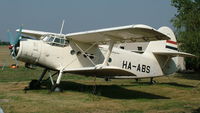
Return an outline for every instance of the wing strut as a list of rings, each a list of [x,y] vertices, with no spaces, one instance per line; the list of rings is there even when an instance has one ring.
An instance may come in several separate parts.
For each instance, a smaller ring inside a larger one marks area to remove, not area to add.
[[[108,61],[110,56],[111,55],[114,44],[114,41],[111,40],[109,43],[108,51],[107,52],[104,60],[103,63],[95,66],[97,68],[101,68],[108,65]]]
[[[110,57],[114,44],[114,41],[111,40],[109,44],[109,47],[104,60],[102,65],[105,66],[107,66],[109,57]]]
[[[73,42],[76,46],[82,53],[86,54],[87,50],[88,51],[96,45],[96,43],[92,44],[88,49],[84,51],[85,50],[81,49],[82,48],[78,46],[78,44],[73,41]],[[96,65],[88,55],[86,55],[86,58],[95,66]]]
[[[171,57],[169,56],[168,55],[166,62],[165,60],[163,67],[162,65],[162,69],[163,71],[166,66],[168,62]]]

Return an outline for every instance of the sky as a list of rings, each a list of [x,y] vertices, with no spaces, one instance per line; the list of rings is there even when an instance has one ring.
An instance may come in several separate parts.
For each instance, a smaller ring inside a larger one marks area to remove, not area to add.
[[[45,31],[59,33],[62,21],[65,20],[65,24],[64,26],[63,33],[67,34],[68,33],[84,31],[91,30],[128,25],[135,24],[145,24],[153,27],[157,29],[162,26],[167,26],[173,28],[172,24],[170,22],[171,18],[173,18],[176,13],[176,9],[172,6],[170,0],[0,0],[0,40],[7,41],[9,40],[7,34],[8,29],[15,34],[15,30],[20,27],[19,26],[23,24],[23,28],[26,29]]]

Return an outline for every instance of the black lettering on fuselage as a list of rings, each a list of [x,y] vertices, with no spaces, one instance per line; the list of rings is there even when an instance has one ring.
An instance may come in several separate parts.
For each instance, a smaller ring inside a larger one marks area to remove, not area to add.
[[[129,62],[128,66],[128,70],[129,68],[131,71],[132,64],[131,66],[131,62]]]
[[[150,66],[147,66],[146,73],[150,73]]]
[[[140,64],[138,64],[137,71],[140,71]]]
[[[145,72],[146,68],[146,65],[142,65],[142,72]]]
[[[127,66],[127,61],[123,61],[122,66],[122,68],[125,68],[126,70]]]
[[[131,70],[135,70],[136,68],[136,71],[146,73],[150,73],[150,66],[142,64],[138,64],[136,67],[136,65],[132,65],[132,63],[127,61],[123,61],[122,66],[122,68]]]

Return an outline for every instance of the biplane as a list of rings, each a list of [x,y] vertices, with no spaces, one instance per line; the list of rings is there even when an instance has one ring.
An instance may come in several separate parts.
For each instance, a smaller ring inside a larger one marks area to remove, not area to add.
[[[17,36],[13,37],[9,32],[10,42],[10,47],[11,53],[14,59],[24,62],[28,65],[28,64],[32,64],[45,68],[38,80],[31,81],[29,88],[38,88],[40,84],[48,70],[52,70],[56,72],[52,75],[58,75],[55,81],[55,83],[51,78],[52,84],[51,92],[59,89],[60,82],[64,73],[69,73],[96,77],[105,78],[105,80],[114,79],[127,78],[136,79],[147,78],[151,78],[151,82],[154,83],[152,78],[171,74],[177,71],[176,64],[177,63],[173,58],[178,56],[185,57],[190,57],[194,55],[188,53],[180,52],[177,46],[176,38],[173,32],[170,28],[163,26],[158,29],[145,25],[140,24],[101,29],[75,33],[63,34],[62,31],[64,23],[63,22],[60,33],[56,33],[39,31],[23,29],[21,28],[17,30]],[[116,44],[129,43],[135,44],[133,42],[149,42],[149,43],[145,51],[142,53],[135,52],[127,50],[121,49],[115,46]]]

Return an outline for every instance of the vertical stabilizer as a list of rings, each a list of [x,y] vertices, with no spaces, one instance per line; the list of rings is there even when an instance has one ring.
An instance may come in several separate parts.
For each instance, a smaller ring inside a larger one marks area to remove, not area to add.
[[[170,28],[164,26],[164,27],[159,28],[158,31],[168,36],[169,38],[170,36],[170,40],[151,41],[147,47],[144,53],[145,54],[151,55],[150,54],[155,56],[160,66],[163,71],[164,74],[171,74],[177,71],[178,61],[178,57],[174,57],[174,55],[172,59],[172,56],[167,54],[154,54],[152,53],[161,52],[169,53],[174,52],[178,52],[177,41],[176,43],[176,38],[173,32]]]
[[[147,47],[146,51],[144,52],[148,52],[161,51],[178,51],[177,43],[176,38],[172,30],[168,27],[164,27],[166,26],[159,28],[158,31],[168,36],[169,38],[170,36],[170,40],[165,40],[155,41],[151,41]]]

